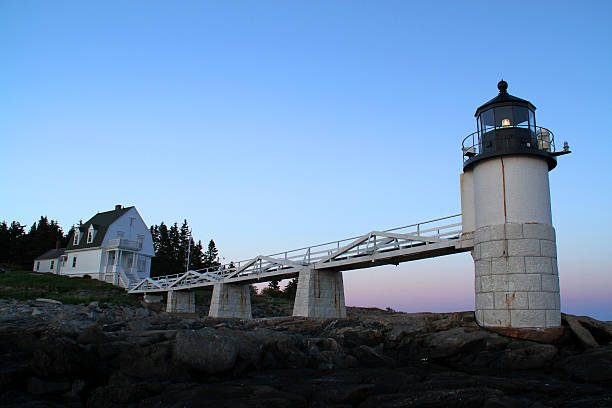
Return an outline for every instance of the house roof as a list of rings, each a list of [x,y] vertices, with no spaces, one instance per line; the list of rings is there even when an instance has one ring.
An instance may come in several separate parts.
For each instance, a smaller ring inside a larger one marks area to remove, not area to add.
[[[35,260],[56,259],[63,255],[66,249],[67,248],[61,248],[57,249],[53,249],[46,252],[36,258],[35,259]]]
[[[100,247],[103,241],[109,226],[127,212],[134,207],[132,205],[131,207],[127,207],[104,212],[98,213],[78,228],[83,234],[78,245],[73,245],[74,239],[74,234],[70,235],[68,244],[66,249],[68,250]],[[87,243],[87,235],[89,228],[92,224],[96,232],[92,243]]]

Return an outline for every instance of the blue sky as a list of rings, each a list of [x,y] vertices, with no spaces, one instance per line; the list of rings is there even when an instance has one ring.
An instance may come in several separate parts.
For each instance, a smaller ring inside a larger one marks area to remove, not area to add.
[[[284,1],[164,2],[158,1],[80,2],[6,1],[0,2],[0,129],[1,145],[0,218],[30,224],[43,214],[58,220],[64,228],[116,204],[135,205],[148,224],[189,220],[198,239],[214,239],[226,260],[236,260],[431,219],[460,212],[461,139],[475,130],[474,109],[497,94],[496,84],[503,74],[511,94],[530,100],[537,108],[537,122],[553,131],[559,145],[566,139],[575,153],[559,159],[559,166],[550,173],[553,219],[557,232],[563,311],[612,320],[612,262],[610,256],[611,165],[608,152],[611,130],[612,7],[609,2],[534,2]],[[448,257],[344,274],[347,303],[395,308],[408,311],[473,309],[473,265],[468,253]]]

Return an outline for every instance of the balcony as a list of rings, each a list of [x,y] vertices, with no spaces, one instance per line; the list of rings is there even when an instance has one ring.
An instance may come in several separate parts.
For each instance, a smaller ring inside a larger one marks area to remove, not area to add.
[[[142,249],[142,244],[137,241],[135,241],[124,239],[113,239],[108,241],[106,247],[107,249],[112,248],[131,250],[137,251]]]

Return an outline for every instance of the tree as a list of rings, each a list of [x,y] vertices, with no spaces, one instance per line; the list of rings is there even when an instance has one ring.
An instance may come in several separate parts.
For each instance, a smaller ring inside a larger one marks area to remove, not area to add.
[[[214,240],[211,239],[208,244],[208,248],[204,255],[204,261],[205,267],[213,267],[221,265],[218,261],[218,251],[215,244]]]
[[[297,276],[296,278],[291,279],[284,289],[283,292],[283,296],[290,299],[294,298],[297,292],[298,280]]]
[[[187,270],[199,270],[207,267],[218,266],[218,251],[213,240],[210,241],[207,252],[203,252],[203,246],[201,240],[196,243],[190,232],[188,221],[185,219],[180,227],[175,222],[169,229],[163,221],[159,226],[154,225],[150,227],[156,256],[152,259],[151,272],[152,277],[183,273]],[[189,251],[189,265],[187,265],[187,255]]]
[[[274,279],[269,282],[268,286],[267,286],[262,290],[262,294],[272,297],[280,297],[284,294],[283,293],[280,288],[279,283],[280,282],[278,279]]]
[[[191,234],[189,229],[187,220],[185,219],[179,230],[178,238],[179,238],[178,248],[180,256],[179,257],[179,261],[183,266],[183,270],[189,269],[189,265],[187,265],[187,261],[188,253],[190,250],[189,246],[192,241],[191,238]],[[190,261],[191,264],[191,258]]]
[[[195,245],[193,239],[191,239],[191,243],[192,243],[191,247],[190,260],[190,269],[195,270],[204,269],[204,258],[203,247],[201,241],[196,244]]]

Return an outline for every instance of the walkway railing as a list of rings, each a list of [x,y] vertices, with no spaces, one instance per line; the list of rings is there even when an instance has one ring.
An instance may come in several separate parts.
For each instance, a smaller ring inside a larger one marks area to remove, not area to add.
[[[546,151],[552,153],[556,152],[553,132],[546,128],[538,126],[535,127],[535,133],[534,130],[534,126],[522,125],[515,125],[508,127],[503,127],[491,128],[484,132],[479,130],[466,136],[462,143],[462,149],[464,161],[470,160],[470,158],[483,152],[482,139],[484,134],[487,134],[496,130],[502,130],[512,128],[522,128],[530,130],[531,140],[526,140],[525,143],[531,143],[532,139],[534,141],[533,146],[526,146],[534,149]],[[513,137],[507,140],[513,140],[514,136]]]
[[[378,264],[402,262],[405,257],[412,256],[416,259],[416,254],[454,247],[461,233],[461,214],[454,215],[382,231],[372,231],[364,235],[267,255],[261,255],[251,259],[233,262],[210,268],[154,278],[147,278],[134,287],[130,293],[140,293],[170,290],[212,285],[221,282],[225,283],[260,280],[268,280],[294,274],[305,268],[344,270],[374,266]]]

